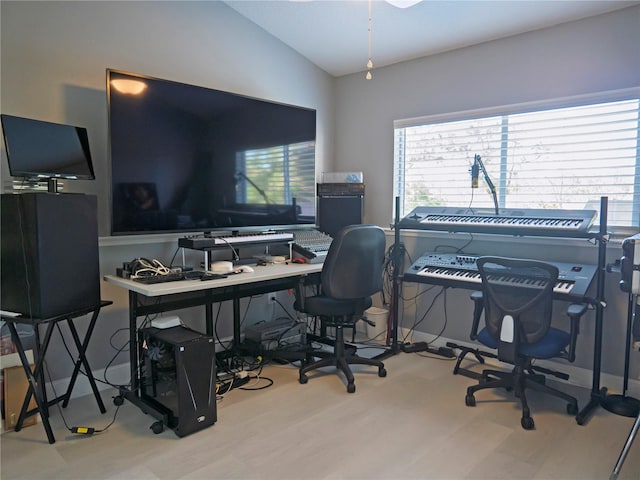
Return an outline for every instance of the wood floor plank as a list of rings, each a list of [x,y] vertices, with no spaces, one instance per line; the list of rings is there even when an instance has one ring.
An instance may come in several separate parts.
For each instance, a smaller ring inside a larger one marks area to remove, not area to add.
[[[412,354],[400,354],[385,360],[389,376],[380,379],[375,368],[356,366],[356,394],[347,394],[343,378],[329,369],[310,377],[307,385],[300,385],[294,365],[268,365],[262,373],[275,383],[265,389],[229,391],[218,404],[218,422],[213,426],[180,439],[169,429],[155,436],[149,428],[154,419],[126,401],[118,412],[116,422],[106,432],[83,438],[67,433],[57,408],[51,410],[51,423],[58,442],[49,446],[41,424],[1,435],[1,480],[46,479],[126,479],[159,480],[240,479],[465,479],[608,479],[634,420],[597,409],[585,426],[578,426],[562,402],[533,392],[528,398],[537,429],[527,432],[520,427],[520,408],[509,392],[479,392],[476,407],[465,407],[464,394],[474,380],[451,374],[453,363]],[[63,413],[70,423],[102,428],[113,418],[116,407],[108,400],[106,415],[99,415],[93,397],[74,399]],[[635,441],[619,479],[640,479],[640,440]],[[566,385],[582,404],[589,399],[589,391]],[[253,386],[266,385],[268,380],[262,380]]]

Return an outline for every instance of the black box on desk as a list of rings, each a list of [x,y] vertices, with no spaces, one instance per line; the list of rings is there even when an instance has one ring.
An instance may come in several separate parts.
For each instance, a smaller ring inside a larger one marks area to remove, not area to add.
[[[184,436],[214,424],[217,420],[216,399],[216,364],[214,339],[182,326],[163,329],[153,328],[143,329],[140,336],[141,366],[141,398],[168,416],[168,426],[173,429],[178,436]]]

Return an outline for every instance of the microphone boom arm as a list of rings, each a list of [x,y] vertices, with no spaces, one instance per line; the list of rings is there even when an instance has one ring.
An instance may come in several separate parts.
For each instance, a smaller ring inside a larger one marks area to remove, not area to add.
[[[475,155],[474,159],[478,164],[483,175],[485,181],[492,195],[494,204],[495,212],[496,215],[499,215],[499,209],[496,191],[495,187],[487,172],[483,163],[481,159],[480,155]]]

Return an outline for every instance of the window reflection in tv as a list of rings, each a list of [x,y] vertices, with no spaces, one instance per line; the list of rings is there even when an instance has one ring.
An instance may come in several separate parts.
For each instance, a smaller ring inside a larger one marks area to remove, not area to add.
[[[248,229],[283,228],[299,225],[315,225],[315,161],[316,113],[313,109],[281,104],[202,87],[107,69],[107,81],[111,150],[112,206],[112,234],[121,234]],[[130,93],[135,86],[137,81],[139,93]]]

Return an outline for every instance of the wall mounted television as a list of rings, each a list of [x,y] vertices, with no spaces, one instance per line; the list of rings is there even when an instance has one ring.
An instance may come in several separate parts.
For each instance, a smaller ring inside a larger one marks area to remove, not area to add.
[[[48,190],[56,192],[56,179],[95,179],[86,128],[3,114],[0,116],[9,169],[11,176],[18,177],[24,177],[30,180],[47,181],[49,185]]]
[[[107,89],[110,135],[112,220],[112,235],[178,232],[207,232],[217,230],[280,229],[316,225],[315,143],[316,139],[316,113],[313,109],[281,104],[208,88],[108,69],[107,74]]]

